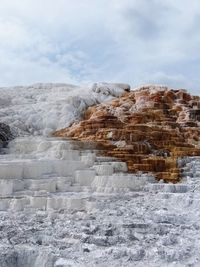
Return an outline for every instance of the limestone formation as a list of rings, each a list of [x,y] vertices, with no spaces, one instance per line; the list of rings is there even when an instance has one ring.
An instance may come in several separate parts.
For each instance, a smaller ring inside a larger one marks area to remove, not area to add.
[[[181,176],[177,163],[177,158],[185,156],[195,156],[200,155],[200,97],[190,95],[187,91],[182,89],[178,90],[170,89],[163,86],[146,86],[132,91],[124,90],[123,95],[109,102],[90,107],[86,111],[82,121],[74,123],[72,126],[55,132],[53,136],[65,137],[80,140],[95,142],[103,155],[113,157],[126,162],[130,172],[136,172],[138,171],[155,173],[157,178],[167,181],[178,182]]]

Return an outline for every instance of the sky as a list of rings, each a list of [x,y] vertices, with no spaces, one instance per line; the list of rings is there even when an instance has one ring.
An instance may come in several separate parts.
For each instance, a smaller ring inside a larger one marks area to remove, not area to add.
[[[100,81],[129,83],[133,87],[151,83],[167,85],[174,88],[185,88],[195,94],[200,94],[200,0],[194,0],[108,0],[0,0],[0,86],[26,85],[39,82],[62,82],[76,84],[86,84]]]

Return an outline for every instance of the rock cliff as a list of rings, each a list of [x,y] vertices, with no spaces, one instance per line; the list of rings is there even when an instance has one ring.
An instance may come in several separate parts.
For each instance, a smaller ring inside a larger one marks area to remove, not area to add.
[[[78,122],[67,128],[56,131],[53,135],[55,136],[95,142],[101,150],[101,153],[107,156],[115,157],[126,162],[130,172],[136,172],[138,171],[155,173],[157,179],[162,179],[166,181],[176,182],[180,180],[181,175],[177,159],[184,156],[195,156],[200,155],[200,97],[190,95],[187,91],[182,89],[178,90],[170,89],[163,86],[145,86],[133,91],[125,90],[123,94],[111,101],[87,108],[82,121]]]

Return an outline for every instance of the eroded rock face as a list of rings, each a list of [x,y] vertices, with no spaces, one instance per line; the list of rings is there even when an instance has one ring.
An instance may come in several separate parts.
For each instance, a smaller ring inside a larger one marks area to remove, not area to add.
[[[90,107],[86,111],[84,115],[84,119],[78,123],[75,123],[70,127],[61,130],[54,133],[54,136],[69,137],[73,139],[95,141],[101,147],[104,155],[115,157],[126,162],[130,172],[142,171],[145,172],[154,172],[158,179],[175,182],[180,179],[180,172],[177,163],[177,157],[200,155],[200,97],[191,95],[184,90],[175,90],[159,86],[146,86],[133,91],[129,91],[125,89],[123,95],[109,102]]]
[[[0,148],[5,145],[6,145],[9,140],[13,138],[11,137],[13,137],[9,126],[3,123],[0,123]]]

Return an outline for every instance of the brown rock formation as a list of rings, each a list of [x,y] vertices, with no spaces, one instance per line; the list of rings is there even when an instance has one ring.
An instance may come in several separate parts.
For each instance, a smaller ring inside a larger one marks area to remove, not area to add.
[[[175,182],[180,179],[180,171],[177,166],[177,157],[200,155],[200,97],[196,96],[192,96],[184,90],[173,90],[166,87],[150,86],[146,86],[134,91],[126,92],[120,97],[110,102],[88,108],[84,115],[83,120],[78,123],[73,124],[71,127],[55,132],[53,136],[69,137],[74,139],[92,141],[96,142],[102,146],[104,155],[113,156],[128,163],[129,172],[141,171],[146,172],[154,172],[158,179]]]

